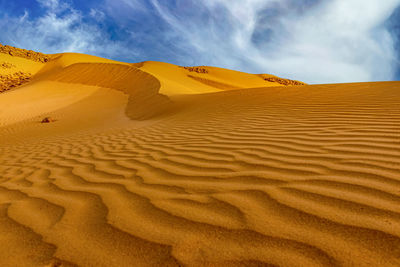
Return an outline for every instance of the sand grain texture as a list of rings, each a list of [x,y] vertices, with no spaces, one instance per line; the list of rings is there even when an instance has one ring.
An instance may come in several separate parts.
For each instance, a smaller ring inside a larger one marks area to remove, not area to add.
[[[293,86],[285,87],[273,82],[268,83],[261,76],[208,67],[190,69],[159,62],[147,62],[131,65],[83,55],[61,54],[50,56],[50,62],[24,63],[26,59],[3,58],[18,70],[32,72],[31,82],[0,95],[0,266],[400,266],[400,82]],[[40,123],[44,117],[54,118],[52,123]]]

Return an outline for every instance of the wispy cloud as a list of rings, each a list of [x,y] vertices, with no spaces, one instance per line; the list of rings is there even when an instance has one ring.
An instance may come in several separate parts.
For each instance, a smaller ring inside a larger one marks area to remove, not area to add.
[[[184,65],[213,65],[257,73],[271,73],[312,83],[343,82],[385,80],[393,80],[400,67],[397,59],[400,49],[395,46],[400,43],[396,36],[400,30],[394,31],[393,25],[386,22],[400,5],[400,0],[239,0],[168,0],[119,0],[85,1],[85,10],[80,2],[74,2],[67,0],[36,0],[45,13],[32,17],[30,9],[16,17],[9,14],[0,18],[0,26],[3,30],[0,40],[18,46],[46,52],[74,51],[129,61],[158,60]]]
[[[100,22],[104,21],[106,16],[105,13],[97,9],[93,8],[91,8],[89,13],[90,17],[99,22]]]
[[[19,17],[9,16],[3,17],[0,21],[0,27],[3,29],[2,34],[2,39],[9,44],[24,48],[31,49],[48,53],[71,52],[78,52],[98,55],[107,57],[128,56],[134,54],[134,48],[128,49],[122,41],[112,41],[107,31],[97,23],[99,19],[104,19],[104,15],[101,11],[93,9],[90,13],[92,21],[86,19],[81,12],[63,0],[36,0],[40,5],[40,7],[44,9],[44,13],[38,17],[31,18],[29,11],[25,11],[24,15]]]
[[[393,79],[396,68],[396,54],[392,37],[383,24],[399,4],[400,0],[388,0],[383,2],[379,0],[364,1],[360,0],[307,1],[273,0],[208,0],[202,1],[200,9],[207,13],[208,20],[202,20],[204,14],[190,17],[163,4],[163,1],[151,0],[160,15],[170,26],[171,32],[181,36],[185,41],[180,47],[194,50],[194,57],[204,58],[206,63],[255,72],[269,72],[302,80],[313,83],[383,80]]]

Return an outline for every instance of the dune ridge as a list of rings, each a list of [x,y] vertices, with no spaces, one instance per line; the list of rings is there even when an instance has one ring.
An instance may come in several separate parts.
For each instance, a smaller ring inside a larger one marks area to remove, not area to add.
[[[0,95],[0,126],[0,150],[0,245],[0,266],[374,266],[400,266],[400,99],[400,82],[286,86],[264,81],[258,76],[210,67],[200,73],[157,61],[134,64],[117,63],[84,55],[67,54],[56,56],[35,73],[30,83]],[[11,102],[15,111],[24,110],[15,118],[2,107]],[[54,123],[41,124],[44,115],[57,119]],[[232,85],[236,88],[221,87],[218,82]],[[272,85],[268,87],[251,87],[258,84]],[[207,83],[198,81],[198,77],[206,79]]]

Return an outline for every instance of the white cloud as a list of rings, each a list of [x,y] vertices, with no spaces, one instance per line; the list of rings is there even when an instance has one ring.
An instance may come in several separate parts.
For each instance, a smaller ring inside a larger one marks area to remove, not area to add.
[[[146,13],[148,10],[143,0],[102,0],[105,2],[100,5],[106,12],[106,14],[119,23],[123,24],[127,20],[135,19],[135,15],[139,13]]]
[[[3,39],[9,40],[11,45],[23,48],[30,49],[47,53],[74,52],[93,54],[108,57],[114,57],[131,55],[134,53],[131,49],[125,48],[125,45],[121,42],[109,40],[108,33],[93,22],[85,21],[81,12],[64,2],[56,0],[37,0],[40,5],[46,10],[44,14],[39,17],[31,18],[27,12],[21,17],[17,18],[9,17],[3,18],[0,24],[4,30],[2,34]],[[93,14],[101,17],[101,13]]]
[[[195,56],[200,54],[212,64],[249,71],[264,72],[268,71],[280,75],[298,79],[313,83],[385,80],[393,79],[395,69],[394,66],[396,57],[392,38],[383,24],[400,4],[400,0],[341,0],[321,1],[301,12],[293,9],[302,3],[289,0],[203,0],[201,6],[207,8],[211,16],[217,16],[205,25],[197,18],[189,18],[171,11],[161,0],[151,0],[161,17],[171,26],[172,31],[184,38],[185,42],[181,47],[188,46],[196,50]],[[254,34],[261,28],[269,29],[270,36],[265,36],[269,32],[261,33],[261,37],[268,37],[266,41],[255,45]],[[263,16],[269,12],[277,12],[271,16],[275,19],[262,20]],[[226,16],[222,22],[227,23],[229,27],[223,26],[219,16]]]
[[[116,59],[135,60],[162,60],[185,65],[197,65],[204,64],[225,67],[249,72],[270,73],[311,83],[345,82],[383,80],[393,80],[396,69],[399,65],[394,45],[394,38],[385,27],[385,23],[392,13],[400,4],[400,0],[220,0],[187,0],[183,1],[143,0],[103,0],[100,5],[92,8],[86,17],[70,5],[71,1],[63,0],[37,0],[46,11],[42,16],[33,18],[27,11],[19,18],[4,16],[0,22],[2,29],[1,39],[9,44],[25,48],[51,53],[66,51],[87,53]],[[117,34],[112,39],[103,25]],[[113,19],[112,25],[106,24]]]
[[[393,66],[396,57],[392,37],[382,25],[400,3],[398,0],[377,1],[373,0],[366,1],[360,0],[335,0],[323,4],[302,18],[284,18],[284,24],[289,33],[289,37],[279,42],[280,47],[274,47],[274,51],[281,57],[272,62],[273,69],[277,72],[284,70],[285,75],[292,74],[312,82],[344,82],[355,81],[388,80],[393,78],[395,70]]]
[[[54,10],[62,8],[61,7],[61,6],[58,0],[37,0],[38,3],[44,7]],[[65,8],[64,4],[63,6],[63,10]]]
[[[104,20],[106,16],[105,13],[97,9],[91,8],[90,11],[89,15],[94,19],[99,22],[103,21]]]

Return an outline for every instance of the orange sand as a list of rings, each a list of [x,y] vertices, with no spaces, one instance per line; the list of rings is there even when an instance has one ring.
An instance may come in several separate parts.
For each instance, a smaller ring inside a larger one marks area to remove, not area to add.
[[[0,75],[9,75],[16,72],[30,73],[32,77],[29,82],[0,94],[0,266],[310,266],[400,266],[400,82],[291,86],[281,86],[283,79],[270,75],[254,75],[212,67],[184,68],[162,62],[148,62],[128,64],[80,54],[48,55],[49,61],[44,62],[0,52]],[[40,123],[44,117],[52,118],[50,123]]]

